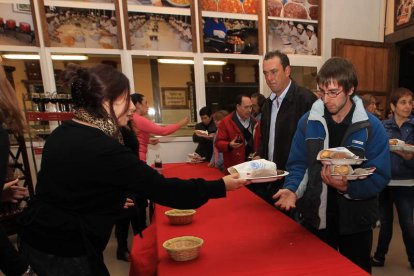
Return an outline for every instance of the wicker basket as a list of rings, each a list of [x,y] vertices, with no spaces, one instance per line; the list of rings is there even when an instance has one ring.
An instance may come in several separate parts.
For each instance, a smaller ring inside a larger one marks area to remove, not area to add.
[[[191,223],[193,219],[193,217],[196,212],[196,211],[191,209],[187,210],[172,209],[165,212],[165,215],[168,217],[170,224],[177,225],[182,225]]]
[[[204,241],[200,238],[192,236],[181,236],[183,237],[178,237],[170,239],[164,242],[163,246],[172,259],[176,261],[185,261],[192,260],[197,258]]]

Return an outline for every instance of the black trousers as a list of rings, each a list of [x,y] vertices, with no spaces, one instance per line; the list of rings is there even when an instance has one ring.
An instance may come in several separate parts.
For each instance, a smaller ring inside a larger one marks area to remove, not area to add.
[[[348,235],[340,235],[338,229],[333,226],[327,227],[326,229],[318,230],[310,226],[305,222],[301,224],[317,236],[323,241],[344,256],[360,267],[367,272],[371,274],[371,259],[370,261],[372,245],[373,238],[373,234],[372,230],[366,231],[361,232]]]

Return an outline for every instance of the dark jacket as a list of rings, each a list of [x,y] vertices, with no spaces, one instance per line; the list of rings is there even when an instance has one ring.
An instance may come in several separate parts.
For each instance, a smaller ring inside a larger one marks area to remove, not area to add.
[[[356,233],[372,229],[378,219],[378,207],[377,196],[390,180],[390,168],[388,140],[380,121],[373,115],[365,111],[361,98],[353,97],[356,106],[352,118],[352,123],[347,130],[340,146],[346,147],[358,156],[367,158],[360,167],[375,167],[376,171],[365,179],[349,181],[346,193],[337,193],[339,233],[343,235]],[[329,135],[324,114],[324,103],[319,99],[312,107],[311,111],[300,119],[292,144],[292,148],[287,165],[288,174],[283,187],[297,193],[298,199],[297,206],[306,223],[317,229],[325,229],[326,223],[327,186],[322,182],[320,174],[322,164],[317,159],[318,152],[329,147]]]
[[[393,139],[392,138],[401,140],[408,144],[414,145],[414,116],[411,116],[408,121],[402,124],[401,129],[396,123],[394,117],[383,121],[384,126],[389,139]],[[391,172],[393,180],[401,180],[414,179],[414,158],[409,160],[405,160],[400,156],[396,154],[391,152]]]
[[[22,275],[28,266],[27,260],[19,254],[9,240],[7,235],[2,226],[0,224],[0,270],[7,275]],[[0,195],[2,193],[7,174],[8,161],[9,155],[9,137],[7,131],[2,128],[0,123]]]
[[[296,82],[292,80],[291,85],[281,105],[277,117],[275,131],[276,135],[274,143],[274,149],[273,160],[269,160],[276,163],[278,169],[286,170],[286,163],[288,159],[292,139],[296,130],[297,123],[303,114],[309,111],[316,97],[311,91],[306,88],[299,86]],[[260,123],[261,135],[261,141],[258,153],[263,159],[268,159],[268,147],[272,105],[270,98],[267,98],[262,107],[262,115]]]
[[[213,139],[208,139],[197,136],[194,132],[192,139],[193,137],[193,142],[198,143],[198,145],[195,151],[198,154],[203,157],[205,157],[205,160],[210,160],[213,153]],[[210,123],[206,126],[201,122],[196,124],[195,129],[196,130],[207,130],[210,135],[210,133],[214,133],[218,130],[215,124],[213,119],[211,119]]]
[[[101,130],[71,121],[67,121],[55,129],[46,142],[43,152],[41,170],[39,171],[34,200],[24,215],[21,223],[25,224],[21,232],[21,239],[34,248],[43,252],[63,257],[77,257],[87,254],[92,247],[96,255],[100,255],[105,248],[110,236],[112,228],[125,201],[125,192],[139,193],[159,204],[179,209],[196,208],[207,202],[211,198],[224,197],[226,193],[223,180],[211,181],[206,181],[202,179],[182,180],[175,178],[167,179],[138,159],[137,155],[114,139],[104,134]]]

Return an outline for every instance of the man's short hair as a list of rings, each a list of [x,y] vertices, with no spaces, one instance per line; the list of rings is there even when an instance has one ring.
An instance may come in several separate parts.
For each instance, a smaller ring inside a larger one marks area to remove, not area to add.
[[[228,115],[228,112],[225,110],[220,110],[216,112],[213,115],[213,119],[217,121],[220,121],[221,120]]]
[[[251,98],[257,98],[257,102],[259,107],[261,108],[263,105],[266,99],[264,95],[260,93],[257,92],[253,94],[252,93]]]
[[[266,53],[264,57],[264,60],[269,60],[274,58],[277,57],[280,59],[283,69],[286,69],[287,66],[290,66],[290,61],[287,55],[278,50],[274,50],[276,51],[271,51]]]
[[[212,113],[212,111],[209,107],[205,106],[206,107],[201,108],[199,112],[200,117],[206,115],[209,117],[211,117]]]
[[[246,97],[250,98],[250,96],[246,94],[240,94],[236,96],[236,102],[235,100],[236,105],[241,105],[242,101],[243,96],[244,97]]]
[[[327,60],[323,65],[319,71],[316,78],[317,84],[327,86],[334,81],[344,88],[345,92],[349,92],[351,88],[354,88],[354,95],[356,93],[358,82],[356,71],[354,66],[349,60],[342,58],[338,57],[334,57]]]
[[[390,96],[390,103],[396,105],[399,99],[404,96],[409,96],[413,97],[413,93],[412,91],[408,89],[403,87],[399,87],[392,92]]]

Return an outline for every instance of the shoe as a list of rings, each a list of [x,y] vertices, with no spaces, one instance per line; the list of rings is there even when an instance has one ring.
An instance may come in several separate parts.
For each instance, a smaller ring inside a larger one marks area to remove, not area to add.
[[[117,259],[120,260],[127,262],[130,262],[130,258],[129,253],[128,251],[117,251]]]
[[[382,260],[379,260],[374,257],[372,257],[371,260],[371,265],[374,267],[384,267],[384,262],[386,261]]]

